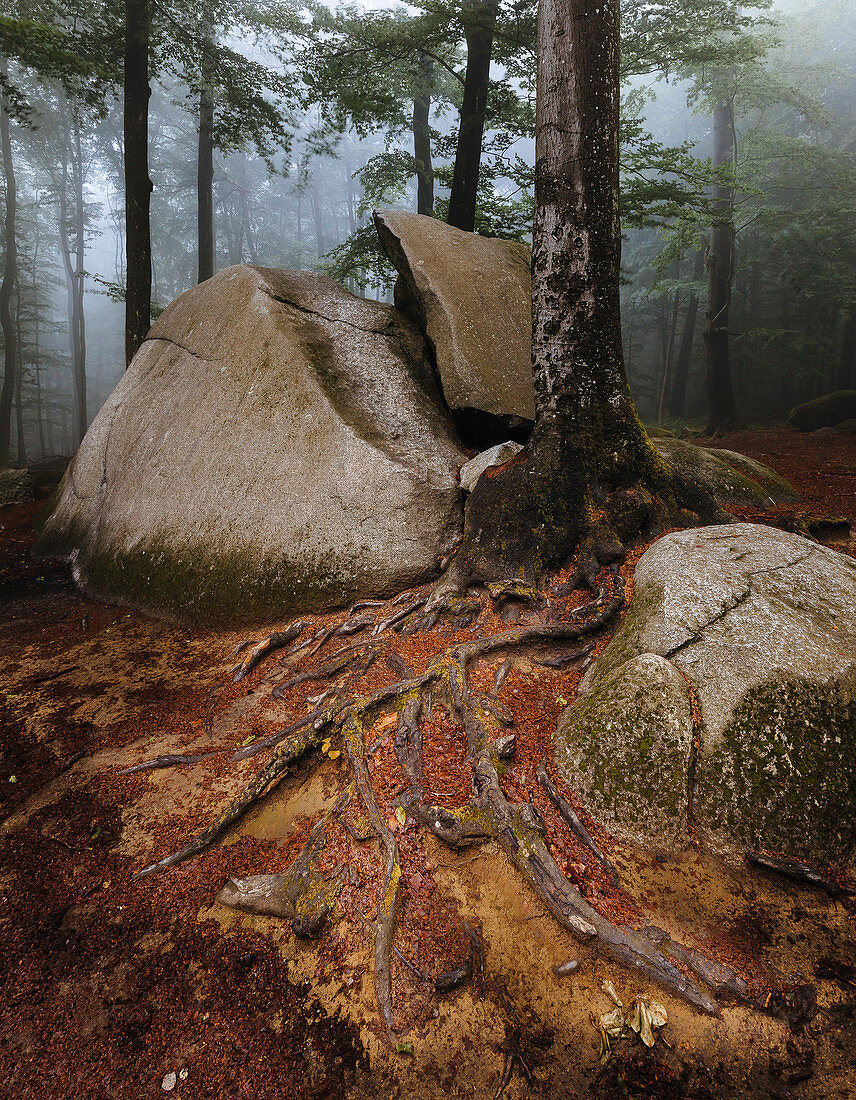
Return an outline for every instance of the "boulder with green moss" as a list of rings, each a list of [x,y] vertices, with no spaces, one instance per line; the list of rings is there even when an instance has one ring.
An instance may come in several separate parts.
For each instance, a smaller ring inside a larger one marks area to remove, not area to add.
[[[398,310],[353,296],[324,276],[238,265],[181,295],[155,323],[127,373],[99,412],[61,484],[56,504],[41,533],[38,553],[71,560],[79,583],[89,592],[169,616],[211,623],[238,624],[341,605],[359,595],[386,595],[435,575],[438,560],[461,531],[461,494],[455,479],[464,457],[438,393],[422,335]]]
[[[781,503],[799,500],[799,496],[792,485],[767,466],[739,453],[724,449],[704,448],[680,439],[655,437],[652,441],[660,453],[677,471],[711,492],[722,506],[737,505],[755,506],[762,509]]]
[[[657,718],[646,717],[640,727],[637,708],[616,706],[614,700],[636,683],[638,656],[655,652],[691,683],[699,705],[697,747],[683,769],[688,817],[699,837],[714,850],[733,855],[760,847],[820,864],[848,863],[856,852],[856,612],[856,561],[791,533],[750,524],[736,524],[671,533],[652,545],[636,566],[634,599],[615,637],[583,681],[581,699],[560,718],[557,741],[567,783],[587,789],[589,775],[576,764],[571,748],[583,717],[591,730],[610,719],[612,743],[641,744],[646,730],[657,727]],[[674,751],[665,754],[667,780],[638,766],[638,751],[623,768],[604,771],[597,804],[627,805],[639,785],[655,813],[679,827],[684,812],[675,799],[670,767],[683,755],[683,738],[674,736]],[[624,833],[646,844],[646,829],[629,818]],[[652,678],[650,717],[661,699],[661,678]]]
[[[630,841],[644,836],[649,846],[673,848],[685,837],[688,800],[687,775],[691,759],[693,736],[692,707],[687,685],[674,665],[656,654],[645,653],[622,664],[561,716],[556,744],[556,761],[593,817],[615,834]]]
[[[838,390],[822,396],[794,408],[789,415],[790,426],[802,431],[813,431],[828,427],[833,427],[856,416],[856,390]]]

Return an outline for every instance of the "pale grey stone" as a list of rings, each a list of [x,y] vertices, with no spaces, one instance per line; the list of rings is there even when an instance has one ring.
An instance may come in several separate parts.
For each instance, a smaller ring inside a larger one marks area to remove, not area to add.
[[[663,537],[642,556],[635,571],[635,596],[618,632],[584,681],[583,689],[595,699],[628,660],[652,652],[670,661],[693,684],[700,710],[699,746],[690,798],[691,816],[700,835],[713,849],[736,855],[749,848],[766,848],[821,864],[852,860],[856,843],[856,561],[849,557],[789,533],[753,524],[733,524],[678,532]],[[661,799],[662,812],[671,812],[665,798]]]
[[[436,574],[437,560],[461,532],[461,495],[455,480],[464,457],[439,397],[423,339],[413,324],[392,308],[355,297],[321,274],[283,272],[242,265],[230,268],[180,296],[156,322],[127,373],[95,419],[60,487],[58,502],[40,538],[39,553],[72,559],[77,579],[87,591],[176,617],[218,623],[250,622],[339,605],[359,595],[387,595]]]
[[[513,441],[508,441],[485,450],[463,465],[460,471],[460,487],[467,492],[472,492],[476,483],[486,469],[506,463],[523,449],[521,445]]]
[[[445,399],[452,410],[470,408],[501,416],[513,415],[528,420],[534,419],[534,391],[531,364],[531,298],[530,249],[524,244],[467,233],[438,220],[409,212],[388,210],[375,213],[375,221],[383,247],[399,273],[395,303],[421,323],[433,349]]]

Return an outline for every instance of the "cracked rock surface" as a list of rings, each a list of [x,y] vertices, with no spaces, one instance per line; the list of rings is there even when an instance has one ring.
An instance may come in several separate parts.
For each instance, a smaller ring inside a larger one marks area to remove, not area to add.
[[[437,560],[461,530],[461,498],[455,475],[464,458],[436,387],[422,335],[398,310],[354,296],[324,276],[239,265],[180,295],[158,319],[129,369],[96,418],[65,477],[36,551],[42,555],[70,558],[85,590],[168,616],[230,625],[343,604],[356,596],[389,594],[435,575]]]
[[[531,341],[531,302],[530,250],[525,244],[467,233],[434,218],[402,211],[389,210],[375,213],[375,223],[384,249],[400,275],[395,290],[396,305],[419,322],[431,343],[447,404],[454,410],[474,409],[499,416],[510,415],[529,420],[534,419],[534,392],[530,357]]]
[[[571,786],[586,776],[576,761],[584,740],[599,737],[614,766],[588,784],[593,802],[619,804],[642,774],[646,782],[637,784],[657,814],[679,825],[682,812],[672,783],[641,767],[632,745],[643,739],[666,740],[685,792],[690,825],[710,848],[737,856],[748,848],[764,848],[820,864],[851,863],[856,849],[856,825],[852,811],[856,793],[856,561],[792,534],[749,523],[674,532],[655,543],[637,563],[633,603],[617,634],[582,684],[583,697],[560,717],[557,754]],[[657,678],[651,678],[651,703],[642,717],[615,699],[637,681],[639,654],[657,654],[689,682],[699,702],[698,751],[679,764],[683,733],[670,728],[655,704],[662,689]],[[624,813],[624,833],[644,842],[642,817],[636,824]]]

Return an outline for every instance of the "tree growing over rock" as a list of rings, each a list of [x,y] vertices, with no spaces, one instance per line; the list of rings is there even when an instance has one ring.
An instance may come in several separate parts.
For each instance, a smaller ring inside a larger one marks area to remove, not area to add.
[[[283,873],[228,881],[218,898],[222,903],[289,919],[296,935],[317,937],[332,918],[340,896],[353,897],[353,881],[343,868],[364,859],[347,854],[354,843],[377,842],[372,858],[374,916],[352,905],[373,939],[375,995],[391,1041],[402,1027],[394,989],[403,967],[440,994],[466,978],[478,965],[481,949],[477,933],[463,925],[455,969],[422,972],[394,942],[404,883],[429,881],[420,829],[456,850],[494,839],[562,927],[582,940],[595,940],[609,956],[670,989],[702,1011],[715,1014],[717,992],[749,1001],[749,990],[737,975],[637,918],[629,927],[609,919],[587,901],[555,855],[541,813],[532,801],[510,799],[502,784],[503,763],[515,754],[514,717],[497,696],[516,652],[564,647],[563,661],[587,652],[577,645],[609,622],[624,604],[624,583],[616,565],[626,539],[653,526],[719,518],[714,499],[674,472],[652,447],[636,415],[623,372],[618,315],[619,230],[617,205],[618,7],[614,0],[541,0],[538,151],[533,304],[537,422],[529,445],[522,454],[480,481],[470,501],[465,534],[446,575],[430,596],[401,597],[392,607],[359,600],[342,620],[305,639],[300,621],[255,643],[246,641],[233,678],[240,681],[276,648],[313,655],[333,640],[369,631],[368,641],[347,642],[315,665],[279,683],[275,695],[304,682],[323,682],[350,670],[358,678],[383,655],[400,680],[355,699],[355,679],[320,696],[309,715],[234,754],[238,761],[272,748],[272,754],[239,795],[197,837],[139,874],[159,873],[206,850],[302,760],[325,753],[345,760],[346,781],[337,802],[314,826],[300,855]],[[472,578],[486,580],[490,601],[523,600],[547,606],[546,621],[460,642],[441,652],[417,672],[386,649],[391,630],[410,633],[431,628],[444,612],[460,630],[484,610],[486,597],[464,591]],[[426,758],[438,721],[451,723],[462,735],[472,792],[451,806],[446,793],[433,789]],[[605,882],[617,886],[616,872],[550,776],[546,758],[536,770],[544,807],[558,814],[586,847]],[[596,597],[583,606],[560,605],[525,581],[569,560],[576,549],[579,579],[598,589]],[[373,775],[372,757],[387,730],[404,788]],[[185,758],[171,757],[138,765],[143,768],[181,763]],[[486,664],[503,658],[485,690]]]

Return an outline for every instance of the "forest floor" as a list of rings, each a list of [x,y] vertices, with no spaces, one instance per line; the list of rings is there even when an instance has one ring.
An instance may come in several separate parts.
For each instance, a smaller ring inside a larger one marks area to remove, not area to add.
[[[260,760],[231,763],[230,754],[307,713],[323,684],[303,683],[272,699],[276,682],[320,659],[274,654],[237,685],[232,682],[233,649],[248,633],[186,629],[80,596],[64,569],[29,560],[35,504],[0,511],[0,1092],[16,1097],[192,1098],[459,1097],[672,1097],[856,1097],[856,903],[743,866],[726,866],[690,847],[677,859],[621,845],[590,821],[590,831],[617,868],[624,888],[616,889],[558,816],[534,777],[561,709],[572,700],[583,669],[561,670],[518,656],[499,697],[514,716],[518,752],[501,782],[510,802],[533,798],[547,825],[551,851],[592,904],[617,924],[645,916],[733,967],[756,990],[768,968],[783,976],[793,995],[761,1009],[724,1002],[720,1019],[706,1017],[583,945],[557,926],[493,841],[456,855],[409,821],[396,827],[403,873],[395,944],[412,968],[393,960],[393,997],[403,1050],[392,1052],[374,1000],[371,939],[362,916],[378,904],[377,852],[369,840],[352,860],[334,930],[312,942],[294,937],[288,922],[227,909],[213,900],[230,876],[280,872],[299,853],[314,820],[333,803],[347,764],[329,756],[293,771],[212,850],[161,875],[135,880],[133,873],[178,848],[237,794]],[[764,461],[797,485],[807,514],[856,517],[856,436],[804,436],[784,430],[736,434],[717,443]],[[454,642],[508,628],[490,603],[474,625],[456,631],[448,624],[408,636],[389,633],[389,647],[358,682],[364,694],[400,678],[401,661],[416,672]],[[627,1006],[643,990],[665,1005],[670,1019],[649,1051],[633,1036],[621,1040],[606,1063],[599,1062],[600,1034],[592,1019],[612,1008],[603,981],[610,980]],[[426,778],[451,807],[466,799],[471,777],[460,736],[439,712],[424,743]],[[401,784],[387,719],[373,726],[372,783],[388,799]],[[476,932],[484,966],[452,992],[437,994],[429,978],[460,965],[464,926]],[[159,755],[212,752],[197,763],[123,776],[122,769]],[[306,617],[310,631],[345,620],[343,613]],[[554,966],[578,959],[575,972],[557,977]],[[856,555],[854,539],[831,544]],[[628,558],[628,575],[644,546]]]

